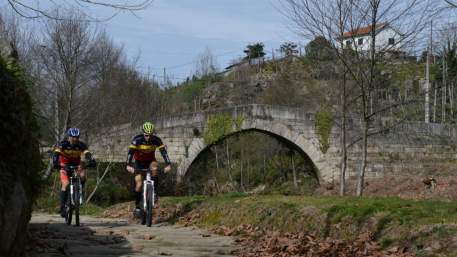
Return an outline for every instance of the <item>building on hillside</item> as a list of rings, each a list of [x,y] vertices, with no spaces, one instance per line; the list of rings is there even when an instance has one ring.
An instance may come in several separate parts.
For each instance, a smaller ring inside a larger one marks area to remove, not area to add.
[[[387,23],[380,23],[375,26],[376,35],[376,39],[375,46],[377,52],[401,52],[401,44],[404,37],[401,33],[393,28]],[[344,47],[352,49],[363,52],[368,52],[371,48],[371,39],[370,35],[372,31],[372,26],[363,27],[357,28],[351,31],[344,32],[341,40],[343,41]]]
[[[226,76],[236,71],[242,70],[252,66],[257,66],[261,65],[265,63],[265,58],[263,57],[256,57],[258,58],[247,59],[243,59],[239,61],[236,61],[230,65],[225,68],[225,71],[221,72],[225,75],[223,76]]]

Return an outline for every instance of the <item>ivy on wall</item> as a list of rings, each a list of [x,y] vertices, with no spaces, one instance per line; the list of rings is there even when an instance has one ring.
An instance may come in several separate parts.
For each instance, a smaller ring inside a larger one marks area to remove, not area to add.
[[[238,117],[234,118],[230,115],[226,114],[222,114],[209,117],[207,123],[207,127],[205,131],[203,136],[205,144],[209,145],[216,142],[225,136],[234,132],[240,129],[243,121],[243,117]]]
[[[328,108],[323,107],[316,113],[315,118],[315,130],[318,136],[319,144],[320,149],[322,153],[326,153],[330,145],[330,137],[331,131],[333,124],[332,114],[328,109]]]

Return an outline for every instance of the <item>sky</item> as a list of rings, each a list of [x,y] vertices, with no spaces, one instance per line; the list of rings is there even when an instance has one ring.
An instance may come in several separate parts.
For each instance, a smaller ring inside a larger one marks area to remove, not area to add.
[[[96,24],[101,29],[105,29],[114,42],[123,46],[128,58],[136,61],[137,69],[143,73],[155,78],[159,81],[163,81],[164,68],[167,76],[174,82],[180,82],[194,74],[196,57],[208,48],[216,58],[218,66],[221,71],[235,60],[244,57],[243,51],[249,43],[264,42],[267,58],[272,56],[272,50],[278,50],[282,43],[292,41],[302,47],[307,41],[295,34],[288,25],[290,21],[279,12],[280,6],[279,0],[153,0],[152,5],[145,9],[135,12],[121,12],[112,18]],[[78,1],[58,0],[23,0],[21,2],[35,4],[37,8],[50,9],[62,6],[68,6],[82,7],[77,5]],[[82,10],[91,16],[102,20],[112,16],[116,11],[112,9],[93,5],[88,5]],[[6,0],[0,0],[0,11],[7,10],[8,5]],[[116,3],[124,0],[108,0]],[[129,0],[139,2],[144,0]]]
[[[298,42],[298,37],[288,29],[286,18],[277,10],[278,4],[275,0],[156,0],[146,9],[134,13],[124,12],[101,24],[116,43],[123,45],[129,58],[139,57],[137,66],[142,72],[147,73],[159,80],[163,80],[164,68],[167,75],[175,82],[182,81],[195,72],[195,59],[208,47],[216,58],[219,69],[223,70],[234,60],[244,56],[243,51],[249,43],[263,42],[265,46],[265,51],[269,57],[272,51],[279,48],[280,44],[290,41]],[[113,10],[99,8],[95,16],[108,17]]]
[[[73,7],[80,8],[91,17],[103,21],[96,23],[97,29],[104,29],[114,42],[123,47],[128,58],[136,61],[137,69],[141,72],[155,78],[159,82],[164,80],[164,68],[167,77],[176,83],[194,75],[197,57],[208,48],[215,57],[218,68],[221,72],[234,61],[245,56],[243,51],[247,45],[259,42],[264,43],[267,58],[272,57],[272,52],[276,50],[275,57],[279,54],[278,49],[282,43],[292,41],[300,44],[300,38],[287,27],[287,20],[278,9],[280,0],[154,0],[150,6],[143,10],[132,12],[117,12],[113,9],[90,4],[82,5],[80,1],[56,0],[21,0],[21,2],[40,10],[44,10],[51,13],[54,8],[69,9]],[[27,25],[43,27],[47,19],[22,19]],[[6,0],[0,0],[0,11],[15,13]],[[120,0],[100,1],[97,2],[124,2]],[[145,0],[129,0],[138,3]],[[35,14],[29,10],[28,14]]]

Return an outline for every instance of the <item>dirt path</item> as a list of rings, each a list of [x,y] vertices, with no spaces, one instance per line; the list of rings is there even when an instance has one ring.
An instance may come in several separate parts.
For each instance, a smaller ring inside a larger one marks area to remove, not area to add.
[[[126,220],[97,218],[85,216],[81,217],[82,227],[68,226],[63,223],[63,219],[56,215],[34,213],[29,226],[29,232],[31,239],[31,244],[28,248],[28,257],[39,257],[50,256],[54,257],[69,256],[99,257],[103,256],[128,257],[150,256],[199,257],[209,256],[230,257],[235,249],[233,238],[211,234],[198,228],[173,226],[164,223],[154,225],[149,228],[145,226],[134,224],[129,224]]]

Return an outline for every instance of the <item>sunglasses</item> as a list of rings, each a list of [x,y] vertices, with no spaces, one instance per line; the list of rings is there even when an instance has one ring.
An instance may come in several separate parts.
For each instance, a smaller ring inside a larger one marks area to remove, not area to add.
[[[149,134],[144,134],[144,137],[151,137],[153,135]]]

